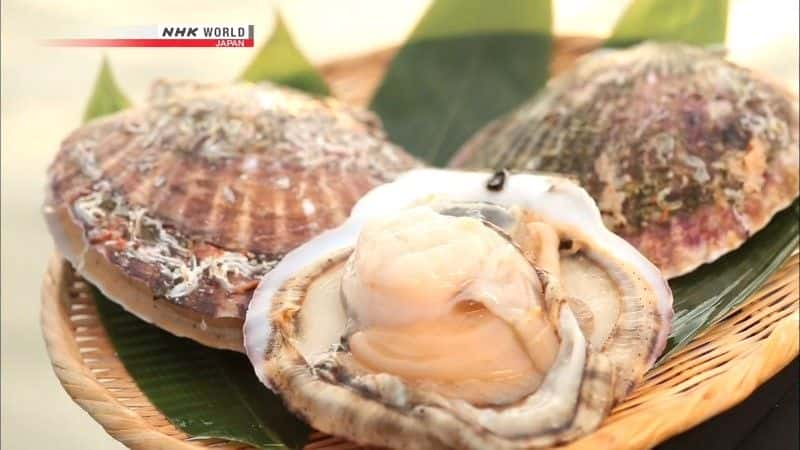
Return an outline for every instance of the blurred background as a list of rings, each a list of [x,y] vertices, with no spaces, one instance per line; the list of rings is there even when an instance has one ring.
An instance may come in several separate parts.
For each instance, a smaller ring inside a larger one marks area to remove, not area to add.
[[[51,369],[39,328],[39,285],[53,247],[40,214],[47,166],[63,136],[78,125],[104,52],[111,60],[118,82],[134,102],[141,100],[151,79],[163,77],[211,81],[231,80],[240,73],[257,49],[102,49],[56,48],[41,46],[40,39],[73,36],[86,29],[165,23],[255,23],[258,44],[271,34],[274,6],[279,7],[300,48],[316,64],[402,42],[427,6],[430,0],[292,0],[281,2],[250,0],[222,2],[215,0],[131,0],[108,2],[87,1],[3,0],[2,5],[2,160],[1,281],[2,355],[1,448],[16,449],[41,448],[76,449],[122,448],[65,395]],[[798,79],[798,0],[731,0],[727,44],[732,60],[765,71],[797,91]],[[556,34],[606,36],[627,4],[627,0],[554,0],[554,24]]]

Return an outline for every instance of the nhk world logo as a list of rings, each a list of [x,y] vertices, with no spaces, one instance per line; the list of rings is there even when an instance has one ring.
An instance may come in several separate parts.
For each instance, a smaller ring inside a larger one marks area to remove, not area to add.
[[[70,38],[50,39],[44,42],[53,46],[76,47],[254,47],[254,25],[198,25],[172,24],[117,28]]]

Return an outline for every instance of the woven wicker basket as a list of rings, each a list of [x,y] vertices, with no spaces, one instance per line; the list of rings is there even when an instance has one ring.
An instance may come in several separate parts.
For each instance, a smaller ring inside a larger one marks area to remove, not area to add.
[[[617,406],[599,430],[567,447],[573,449],[649,448],[735,405],[797,356],[800,294],[798,256],[796,252],[773,277],[750,299],[660,367],[652,370],[626,401]],[[114,437],[131,448],[152,449],[194,449],[198,448],[243,449],[243,445],[220,440],[194,440],[173,426],[145,397],[119,360],[98,317],[88,286],[57,254],[51,262],[43,284],[42,327],[55,373],[70,396]],[[389,49],[361,57],[336,62],[321,69],[336,95],[353,103],[366,104],[395,51]],[[552,72],[558,72],[570,65],[576,56],[596,46],[596,41],[578,38],[564,38],[556,43]],[[334,450],[357,449],[356,445],[315,431],[306,450]]]

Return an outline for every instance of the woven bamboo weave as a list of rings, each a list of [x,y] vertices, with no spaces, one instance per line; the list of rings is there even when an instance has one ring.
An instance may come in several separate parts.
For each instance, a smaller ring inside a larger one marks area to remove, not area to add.
[[[578,449],[649,448],[737,404],[798,355],[800,293],[800,265],[796,252],[756,294],[662,365],[651,371],[629,398],[615,408],[599,430],[565,448]],[[51,261],[43,283],[42,328],[55,373],[69,395],[116,439],[134,449],[243,449],[249,447],[221,440],[189,440],[189,436],[174,427],[145,397],[119,360],[98,317],[88,286],[57,254]],[[370,55],[339,61],[321,68],[336,96],[354,103],[366,104],[396,50],[388,49]],[[576,56],[596,46],[596,41],[578,38],[567,38],[556,41],[551,71],[558,72],[569,66]],[[343,450],[360,448],[341,439],[314,431],[306,450]]]

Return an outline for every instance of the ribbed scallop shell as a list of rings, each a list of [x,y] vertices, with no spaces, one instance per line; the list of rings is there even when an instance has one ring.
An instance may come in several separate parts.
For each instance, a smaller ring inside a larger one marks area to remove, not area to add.
[[[83,227],[87,240],[128,275],[146,284],[157,294],[206,317],[230,317],[242,319],[254,285],[284,254],[315,235],[342,222],[359,196],[416,164],[414,159],[386,140],[379,122],[373,115],[331,99],[317,99],[295,91],[268,84],[207,85],[156,82],[147,105],[92,122],[72,133],[64,142],[49,171],[51,207],[69,207],[75,220]]]
[[[680,44],[645,43],[627,50],[601,50],[582,59],[575,69],[551,81],[542,93],[505,117],[490,124],[469,141],[454,160],[454,166],[552,172],[574,175],[598,202],[608,227],[627,239],[661,268],[667,278],[683,274],[738,247],[749,235],[762,228],[776,212],[788,205],[798,194],[798,110],[797,97],[712,52]]]

